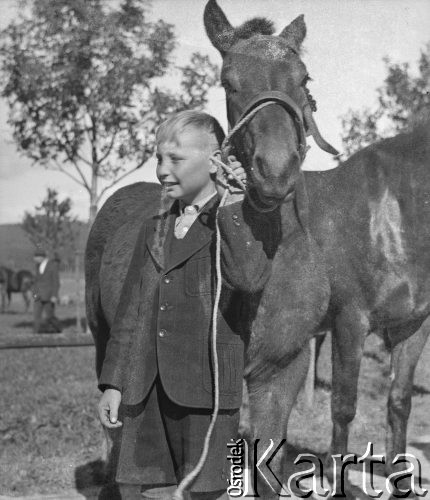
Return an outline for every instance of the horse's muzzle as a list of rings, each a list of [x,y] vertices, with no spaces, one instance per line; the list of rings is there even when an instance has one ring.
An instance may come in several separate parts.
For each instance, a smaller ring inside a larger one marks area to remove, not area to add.
[[[250,173],[252,185],[258,193],[260,200],[266,203],[279,205],[294,189],[297,174],[300,170],[300,156],[295,153],[288,158],[288,161],[284,161],[271,155],[268,157],[255,154],[253,160],[253,165]]]

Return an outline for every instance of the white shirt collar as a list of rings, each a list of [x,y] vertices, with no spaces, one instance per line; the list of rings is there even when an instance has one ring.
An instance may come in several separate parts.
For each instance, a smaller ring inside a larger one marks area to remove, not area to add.
[[[186,208],[190,207],[194,208],[196,213],[199,213],[202,209],[217,193],[215,190],[214,192],[210,194],[210,195],[199,201],[199,203],[194,204],[190,205],[186,205],[181,199],[179,204],[180,214],[183,214]]]
[[[47,258],[46,258],[40,263],[39,267],[39,270],[40,274],[43,274],[45,270],[49,259]]]

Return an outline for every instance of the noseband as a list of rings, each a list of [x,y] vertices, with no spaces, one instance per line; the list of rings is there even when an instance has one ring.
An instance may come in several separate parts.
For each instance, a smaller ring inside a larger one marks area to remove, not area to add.
[[[247,104],[243,112],[236,123],[225,138],[222,144],[221,149],[224,157],[227,157],[231,147],[231,140],[236,133],[251,120],[258,111],[267,106],[276,104],[285,109],[285,110],[293,120],[298,140],[298,151],[301,163],[303,163],[307,152],[306,135],[304,124],[303,112],[297,105],[289,95],[279,91],[264,91],[259,94]],[[246,192],[247,198],[251,205],[257,210],[261,212],[266,212],[274,210],[277,205],[266,207],[257,206],[247,191]],[[282,202],[288,201],[295,193],[290,193]]]
[[[264,91],[259,94],[248,103],[243,112],[234,126],[230,131],[224,140],[221,148],[223,152],[229,150],[231,146],[230,142],[233,136],[245,125],[249,122],[258,111],[267,106],[275,104],[280,106],[285,109],[287,113],[291,116],[296,130],[299,146],[299,155],[302,163],[304,161],[307,150],[303,113],[292,98],[286,94],[280,91]]]

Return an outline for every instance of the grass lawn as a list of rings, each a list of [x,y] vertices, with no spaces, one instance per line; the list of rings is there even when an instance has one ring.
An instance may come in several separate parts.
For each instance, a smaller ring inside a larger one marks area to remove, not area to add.
[[[44,348],[0,351],[0,384],[2,388],[2,397],[0,401],[0,437],[1,441],[0,456],[0,494],[41,492],[46,493],[71,488],[83,480],[83,475],[90,474],[96,464],[89,465],[100,458],[102,433],[96,417],[95,405],[98,398],[93,367],[94,347],[79,347],[75,348]]]
[[[0,402],[0,494],[54,493],[66,489],[100,483],[102,479],[100,462],[103,439],[103,434],[97,420],[95,407],[98,399],[94,369],[94,347],[72,347],[68,348],[48,348],[0,350],[0,384],[2,391]],[[350,452],[364,454],[368,440],[375,443],[375,453],[384,453],[385,407],[389,384],[389,358],[378,346],[375,337],[370,337],[366,349],[371,355],[364,358],[361,373],[357,416],[351,428]],[[320,376],[325,383],[325,388],[317,388],[313,408],[308,410],[301,399],[292,414],[288,441],[295,446],[295,453],[307,449],[316,453],[327,451],[331,431],[330,410],[330,350],[327,342],[319,362]],[[416,372],[415,394],[409,428],[408,442],[412,443],[423,436],[430,436],[430,342],[426,347]],[[17,336],[31,330],[31,315],[20,314],[18,303],[15,312],[0,316],[0,334],[15,332]],[[74,328],[73,316],[75,308],[59,306],[58,315],[69,332]],[[424,474],[430,477],[430,470]],[[375,359],[376,354],[382,361]]]
[[[0,384],[2,391],[0,402],[0,494],[27,494],[56,492],[101,481],[101,467],[100,458],[103,440],[103,434],[96,416],[96,405],[98,398],[94,366],[94,346],[84,347],[16,349],[0,350]],[[0,336],[10,338],[28,335],[32,330],[32,313],[23,314],[24,306],[20,296],[14,294],[11,309],[7,314],[0,315]],[[76,328],[76,305],[57,307],[56,313],[62,323],[64,333],[72,333]]]

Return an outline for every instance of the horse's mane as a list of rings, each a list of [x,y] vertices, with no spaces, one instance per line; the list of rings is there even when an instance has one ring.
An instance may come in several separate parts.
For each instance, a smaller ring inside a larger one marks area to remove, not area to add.
[[[247,21],[240,26],[234,29],[234,37],[238,39],[247,39],[251,37],[256,34],[271,35],[275,33],[274,23],[266,18],[261,17],[257,17]]]
[[[219,45],[223,45],[230,46],[240,40],[248,39],[257,34],[268,35],[274,34],[275,30],[273,22],[265,18],[257,17],[247,21],[240,26],[230,30],[218,34],[217,37],[219,40]]]

